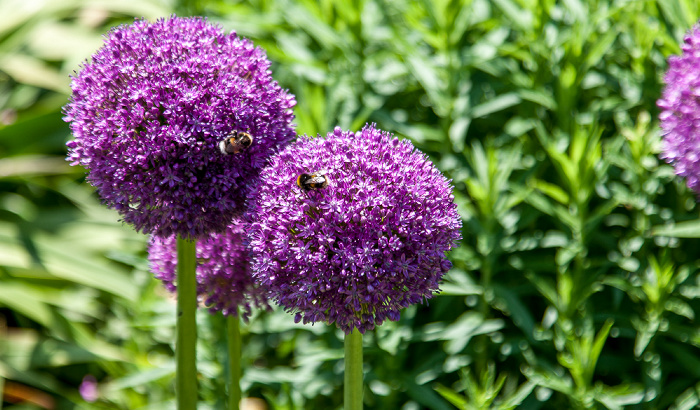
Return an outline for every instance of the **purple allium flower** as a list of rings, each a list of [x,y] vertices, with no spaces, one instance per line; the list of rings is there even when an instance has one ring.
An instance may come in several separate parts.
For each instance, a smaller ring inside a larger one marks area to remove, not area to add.
[[[249,256],[242,242],[248,225],[234,220],[223,233],[215,233],[196,241],[196,255],[198,259],[196,274],[198,286],[197,292],[201,303],[212,311],[220,311],[225,315],[235,315],[239,312],[246,321],[251,313],[251,305],[261,308],[268,308],[267,296],[261,288],[257,287],[249,270]],[[177,250],[175,236],[164,238],[152,236],[149,245],[149,259],[152,271],[157,279],[161,279],[170,291],[176,291]]]
[[[279,153],[261,173],[260,184],[251,191],[250,207],[244,216],[251,224],[248,239],[253,258],[251,270],[258,281],[270,291],[273,298],[288,311],[296,313],[295,321],[333,323],[348,334],[355,328],[364,333],[387,320],[399,320],[401,309],[429,298],[437,291],[442,276],[451,266],[445,255],[460,239],[461,219],[457,211],[450,183],[423,153],[419,151],[407,140],[401,141],[371,124],[356,133],[344,132],[338,127],[325,138],[302,137]]]
[[[79,387],[79,392],[81,396],[85,401],[90,402],[95,402],[99,397],[99,393],[98,388],[97,381],[93,375],[87,374],[83,379]]]
[[[116,209],[126,221],[140,231],[166,237],[176,234],[191,237],[223,231],[233,216],[241,213],[247,187],[271,154],[294,138],[292,107],[296,99],[272,80],[265,52],[234,33],[225,34],[222,29],[201,18],[179,18],[173,17],[151,23],[141,20],[114,28],[105,37],[104,44],[72,79],[73,97],[64,108],[66,122],[70,122],[74,140],[68,142],[68,160],[86,167],[88,181],[95,186],[106,204]],[[222,155],[218,144],[234,130],[248,133],[254,137],[252,145],[243,152],[233,155]]]
[[[668,57],[669,68],[664,77],[666,85],[663,91],[662,98],[656,102],[661,111],[659,117],[662,130],[664,135],[662,153],[661,158],[674,165],[676,174],[686,179],[688,187],[700,194],[700,25],[696,25],[685,37],[682,47],[682,55]]]

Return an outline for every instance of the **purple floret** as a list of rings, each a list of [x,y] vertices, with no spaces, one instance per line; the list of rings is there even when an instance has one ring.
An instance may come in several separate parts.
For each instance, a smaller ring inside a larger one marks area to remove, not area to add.
[[[187,237],[198,237],[211,232],[221,232],[242,209],[247,189],[270,155],[295,137],[292,108],[295,104],[294,97],[272,80],[265,52],[234,33],[225,34],[222,29],[201,18],[182,18],[172,17],[151,23],[141,20],[114,28],[105,36],[104,44],[72,79],[73,97],[64,108],[65,120],[69,122],[75,140],[68,141],[68,160],[87,169],[87,180],[95,187],[105,203],[119,212],[124,221],[131,224],[139,231],[165,237],[177,234]],[[253,145],[237,155],[222,155],[217,145],[234,129],[254,135]]]
[[[251,307],[268,308],[267,297],[263,289],[257,286],[251,276],[248,253],[243,245],[243,237],[248,225],[235,221],[222,233],[213,234],[196,242],[196,255],[198,259],[196,271],[198,298],[203,305],[214,312],[220,311],[225,315],[240,315],[246,321],[251,313]],[[149,259],[151,270],[157,279],[161,279],[168,290],[176,292],[176,275],[177,261],[176,236],[166,238],[152,237],[149,243]]]
[[[664,136],[661,157],[674,166],[676,174],[685,178],[689,188],[700,194],[700,26],[696,26],[688,32],[682,45],[682,54],[678,56],[672,56],[668,59],[669,67],[664,77],[666,85],[663,91],[662,98],[656,102],[661,111],[659,117],[662,130]]]
[[[355,328],[364,333],[387,320],[399,320],[401,309],[429,298],[437,291],[442,277],[451,266],[445,255],[460,239],[461,219],[457,212],[450,183],[425,155],[406,140],[401,141],[371,124],[356,133],[336,129],[324,138],[303,137],[279,153],[261,173],[261,183],[252,191],[250,207],[244,217],[251,222],[248,238],[252,255],[251,270],[258,281],[271,292],[271,296],[288,311],[296,314],[296,321],[333,323],[348,334]],[[296,183],[301,173],[323,175],[328,181],[327,186],[303,191]]]

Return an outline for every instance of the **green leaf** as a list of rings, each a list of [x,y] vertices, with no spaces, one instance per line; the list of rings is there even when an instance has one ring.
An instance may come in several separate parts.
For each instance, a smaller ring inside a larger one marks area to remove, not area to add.
[[[655,2],[663,12],[666,17],[667,18],[672,21],[675,26],[689,28],[695,23],[695,19],[693,18],[692,14],[685,11],[682,3],[678,0],[669,0],[665,1],[659,1]]]
[[[624,409],[631,405],[640,404],[645,398],[646,391],[643,385],[640,383],[630,384],[624,383],[614,387],[605,386],[600,390],[596,392],[595,399],[610,409]]]
[[[41,292],[35,292],[29,285],[20,283],[15,283],[7,281],[0,281],[0,305],[1,305],[24,315],[29,318],[46,327],[51,327],[53,320],[53,313],[51,308],[43,299]]]
[[[472,117],[476,118],[483,117],[519,104],[521,101],[521,97],[516,93],[506,93],[498,96],[490,100],[475,106],[472,108],[471,113]]]
[[[554,306],[559,306],[559,298],[556,291],[554,284],[547,279],[540,277],[534,275],[534,274],[529,273],[525,275],[525,276],[549,302],[551,304]]]
[[[105,387],[109,390],[116,391],[145,385],[151,382],[168,377],[172,377],[175,372],[175,362],[169,362],[157,368],[147,369],[142,369],[137,372],[110,382]]]
[[[700,219],[687,221],[672,223],[661,226],[662,225],[655,226],[651,228],[651,234],[655,236],[664,236],[682,238],[700,238]]]
[[[70,95],[70,90],[69,85],[70,81],[68,77],[58,72],[48,64],[41,60],[28,55],[20,54],[5,54],[0,57],[0,70],[4,71],[16,81],[22,83],[54,91],[61,94]]]
[[[568,205],[571,200],[568,194],[562,189],[558,186],[541,180],[535,180],[530,184],[536,189],[563,205]]]
[[[687,410],[696,409],[700,403],[700,382],[693,387],[687,389],[674,401],[674,405],[676,410]]]
[[[520,407],[523,403],[536,387],[534,383],[527,381],[520,386],[515,393],[510,395],[503,401],[498,405],[498,409],[505,410],[509,410],[514,409]]]
[[[557,107],[557,103],[554,97],[546,90],[540,89],[536,90],[530,89],[520,89],[517,93],[521,99],[533,102],[540,105],[545,108],[551,111],[555,111]]]
[[[446,275],[444,282],[440,286],[440,294],[443,295],[463,296],[470,295],[479,295],[483,293],[483,289],[478,285],[474,283],[464,271],[453,269]]]
[[[503,329],[504,323],[501,319],[493,319],[485,320],[479,313],[468,311],[461,315],[457,320],[445,327],[436,327],[431,329],[427,329],[423,339],[427,341],[434,340],[446,340],[445,351],[449,354],[456,354],[463,350],[472,338],[477,335],[490,333]]]
[[[517,293],[506,287],[495,283],[493,286],[494,293],[496,297],[502,299],[507,307],[507,312],[512,319],[513,323],[521,329],[523,334],[529,339],[532,339],[535,327],[535,321],[529,309],[521,300]]]
[[[607,339],[614,322],[613,320],[607,319],[601,328],[598,332],[595,338],[590,350],[589,357],[591,369],[589,369],[591,374],[592,374],[601,352]]]
[[[592,47],[591,47],[586,55],[584,66],[581,71],[585,72],[590,68],[593,67],[606,55],[617,38],[618,32],[614,29],[608,31],[598,38]]]
[[[558,372],[554,372],[546,369],[539,370],[528,367],[523,369],[523,373],[528,380],[535,385],[545,387],[552,390],[557,391],[566,395],[571,395],[573,388],[573,384],[571,378]]]
[[[439,384],[434,388],[441,396],[447,400],[452,404],[459,408],[466,408],[467,403],[468,403],[466,399],[462,396],[453,390],[449,389]]]
[[[409,396],[419,403],[428,408],[438,410],[452,410],[451,407],[441,400],[439,395],[435,393],[431,387],[422,384],[418,384],[410,380],[406,380],[407,390]]]
[[[493,3],[506,15],[508,19],[514,23],[515,27],[521,30],[528,30],[532,25],[533,16],[531,12],[518,6],[516,3],[511,0],[493,0]]]

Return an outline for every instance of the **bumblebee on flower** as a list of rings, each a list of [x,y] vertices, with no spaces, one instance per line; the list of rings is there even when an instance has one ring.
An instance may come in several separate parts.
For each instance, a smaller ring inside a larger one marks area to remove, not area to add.
[[[324,138],[302,137],[279,153],[260,174],[260,183],[252,191],[248,210],[243,217],[252,224],[248,234],[252,255],[251,270],[259,282],[269,290],[272,297],[287,310],[296,314],[296,321],[333,323],[348,334],[355,328],[364,333],[387,319],[398,320],[402,308],[429,298],[438,290],[439,282],[450,266],[445,254],[460,240],[461,219],[457,212],[450,183],[423,153],[415,149],[411,143],[369,125],[356,133],[336,129]],[[314,195],[299,195],[300,190]]]
[[[95,187],[105,203],[119,212],[124,221],[131,224],[139,231],[165,237],[175,234],[193,238],[224,230],[233,217],[241,214],[249,185],[270,156],[296,136],[292,124],[295,98],[273,80],[269,71],[270,64],[263,50],[233,33],[225,34],[223,29],[202,18],[184,18],[172,17],[151,22],[140,20],[114,28],[105,37],[103,45],[72,79],[72,98],[63,111],[75,138],[67,143],[71,165],[81,165],[87,169],[87,180]]]

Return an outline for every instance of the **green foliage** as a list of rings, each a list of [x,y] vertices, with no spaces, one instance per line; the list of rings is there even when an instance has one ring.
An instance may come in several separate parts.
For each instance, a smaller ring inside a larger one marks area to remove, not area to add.
[[[325,133],[337,125],[356,130],[369,121],[409,138],[455,181],[455,197],[464,221],[463,242],[452,254],[453,265],[439,294],[428,306],[407,308],[399,322],[387,323],[365,336],[365,406],[389,409],[583,408],[690,409],[700,403],[700,332],[694,321],[700,304],[700,278],[695,257],[700,229],[696,198],[659,158],[660,140],[655,108],[668,55],[678,53],[683,34],[700,16],[700,5],[694,0],[446,0],[413,2],[398,0],[252,0],[245,2],[190,0],[176,6],[185,13],[201,13],[263,46],[274,63],[275,78],[297,96],[296,114],[299,133]],[[0,381],[8,410],[28,407],[10,404],[17,386],[29,387],[34,404],[52,400],[58,408],[173,408],[175,304],[147,271],[144,237],[117,223],[117,215],[102,206],[78,170],[63,161],[69,131],[59,112],[68,97],[69,74],[100,45],[100,35],[111,26],[139,16],[168,16],[175,6],[152,2],[0,1],[0,209],[0,318]],[[343,336],[331,326],[294,324],[292,317],[278,310],[258,313],[243,327],[243,390],[247,395],[265,398],[273,409],[341,408]],[[226,402],[225,319],[199,312],[200,408],[223,408]],[[85,403],[76,389],[87,373],[100,381],[100,400]]]

